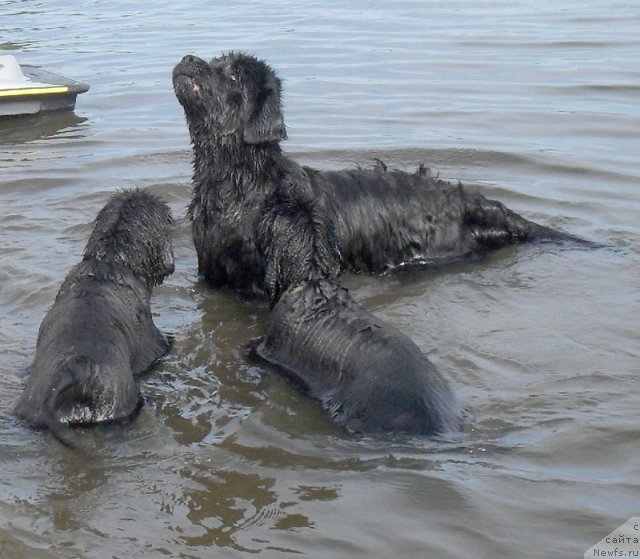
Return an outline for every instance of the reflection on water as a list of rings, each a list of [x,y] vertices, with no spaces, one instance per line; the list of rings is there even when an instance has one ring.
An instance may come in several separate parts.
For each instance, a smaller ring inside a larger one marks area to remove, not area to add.
[[[86,117],[79,116],[71,111],[59,111],[44,115],[33,115],[5,118],[0,119],[0,143],[9,145],[26,143],[38,140],[48,140],[60,136],[69,139],[81,138],[83,128],[82,124],[87,121]]]
[[[252,526],[267,523],[274,529],[299,531],[300,529],[313,527],[309,518],[304,515],[286,510],[294,507],[294,502],[278,503],[279,497],[274,488],[276,480],[261,477],[257,475],[245,475],[230,471],[213,473],[205,471],[200,473],[186,472],[182,474],[186,479],[197,484],[200,489],[196,491],[187,490],[185,495],[190,511],[187,516],[193,525],[202,529],[203,534],[183,536],[184,542],[191,546],[209,546],[213,544],[222,547],[229,547],[244,551],[258,552],[260,548],[246,548],[239,543],[237,535]],[[326,496],[329,490],[320,492]]]
[[[640,255],[637,72],[639,14],[633,2],[468,3],[247,2],[230,8],[200,0],[186,6],[169,2],[131,3],[48,4],[25,0],[3,4],[1,49],[20,59],[92,84],[73,112],[0,120],[0,512],[0,559],[33,558],[281,557],[289,553],[317,558],[358,557],[579,557],[600,538],[639,512],[637,396]],[[267,303],[208,288],[199,281],[186,211],[190,195],[191,155],[185,121],[171,88],[171,68],[186,52],[208,57],[233,49],[247,50],[267,59],[283,78],[285,114],[290,139],[283,147],[299,162],[324,169],[369,164],[376,158],[410,171],[423,162],[446,179],[460,179],[532,219],[620,249],[587,250],[546,245],[510,248],[473,263],[377,278],[349,275],[342,279],[358,301],[411,336],[450,381],[466,408],[465,432],[456,439],[367,438],[345,432],[329,421],[318,403],[248,358],[247,345],[266,331]],[[168,202],[176,219],[174,234],[176,272],[153,294],[154,321],[176,339],[172,351],[141,380],[145,406],[131,424],[79,430],[80,452],[64,448],[47,433],[30,429],[10,416],[10,406],[25,385],[19,374],[33,354],[38,327],[69,268],[79,260],[94,216],[114,189],[147,186]]]

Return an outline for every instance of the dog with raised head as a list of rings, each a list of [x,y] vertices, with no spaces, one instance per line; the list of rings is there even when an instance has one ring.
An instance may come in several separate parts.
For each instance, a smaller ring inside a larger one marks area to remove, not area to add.
[[[363,433],[400,433],[426,435],[460,430],[462,423],[462,410],[447,381],[412,340],[396,328],[386,323],[362,308],[336,280],[340,267],[337,243],[324,211],[312,200],[292,196],[273,200],[266,208],[257,233],[258,243],[257,250],[263,255],[266,266],[265,287],[272,305],[269,328],[263,340],[254,347],[254,354],[291,378],[311,396],[320,400],[332,419],[350,430]]]
[[[15,414],[35,426],[47,427],[63,442],[70,443],[69,426],[121,421],[133,417],[141,403],[136,377],[168,351],[171,342],[154,324],[150,307],[151,290],[175,269],[170,237],[171,215],[168,206],[156,196],[144,190],[135,189],[116,193],[97,215],[82,260],[66,276],[53,305],[44,318],[39,329],[35,356],[28,369],[29,376],[25,388],[14,409]]]
[[[570,235],[529,221],[495,201],[456,185],[434,178],[423,166],[414,174],[388,169],[382,163],[369,170],[320,171],[299,165],[283,154],[279,143],[287,138],[281,105],[281,83],[275,72],[264,62],[244,53],[231,53],[207,61],[187,55],[173,69],[174,93],[184,109],[194,151],[193,196],[189,208],[200,274],[213,286],[229,286],[241,290],[262,290],[265,266],[257,245],[256,232],[268,206],[276,199],[288,196],[292,193],[318,202],[331,226],[340,249],[340,269],[382,273],[400,266],[414,265],[429,266],[467,258],[510,244],[538,240],[579,240]]]

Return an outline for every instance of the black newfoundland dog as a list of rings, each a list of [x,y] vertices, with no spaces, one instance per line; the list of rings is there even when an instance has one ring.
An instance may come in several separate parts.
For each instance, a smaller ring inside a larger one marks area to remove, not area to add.
[[[428,359],[406,335],[362,309],[335,280],[342,270],[382,273],[399,266],[438,264],[464,258],[513,243],[542,239],[572,239],[569,235],[530,222],[497,202],[434,178],[422,168],[415,174],[387,170],[382,163],[371,170],[318,171],[298,165],[283,154],[279,143],[287,137],[281,110],[280,81],[268,65],[247,54],[232,53],[208,62],[188,55],[173,69],[175,95],[184,108],[194,150],[194,194],[189,208],[200,273],[214,287],[228,286],[244,291],[266,291],[273,309],[267,337],[255,348],[256,355],[287,372],[313,396],[321,400],[333,418],[354,431],[428,433],[460,429],[462,412],[449,386]]]
[[[311,396],[320,400],[332,419],[350,430],[365,433],[383,433],[388,432],[421,435],[459,431],[462,426],[462,409],[446,380],[410,338],[394,327],[382,321],[358,305],[343,287],[330,280],[320,279],[309,281],[285,291],[274,307],[267,335],[254,349],[256,355],[281,371]]]
[[[97,216],[81,262],[72,269],[64,280],[54,303],[40,326],[35,357],[28,370],[29,376],[25,389],[13,410],[17,415],[36,426],[47,427],[63,442],[70,444],[68,425],[82,425],[117,421],[129,418],[138,410],[141,402],[135,376],[144,371],[169,349],[169,341],[153,323],[150,306],[151,291],[175,268],[169,234],[171,221],[169,207],[157,197],[143,190],[130,190],[115,194]]]
[[[422,167],[414,174],[386,169],[382,163],[370,170],[319,171],[298,165],[281,152],[280,142],[287,138],[281,107],[281,84],[273,70],[265,63],[247,54],[231,53],[207,62],[194,56],[186,56],[173,69],[174,91],[185,112],[194,151],[194,194],[189,208],[200,272],[212,286],[227,286],[242,290],[262,290],[265,267],[256,236],[261,221],[270,208],[278,204],[285,213],[290,199],[295,198],[315,206],[315,215],[328,224],[340,249],[340,269],[381,273],[399,266],[416,265],[428,266],[458,260],[513,243],[537,240],[577,239],[569,235],[531,222],[513,212],[500,203],[433,177]]]
[[[447,382],[423,353],[406,335],[367,312],[335,280],[340,270],[339,255],[335,241],[322,217],[324,212],[315,213],[317,204],[290,197],[284,202],[267,206],[258,230],[258,249],[266,263],[266,288],[274,304],[267,336],[254,349],[255,355],[286,374],[311,396],[320,400],[332,419],[353,431],[369,433],[393,432],[419,435],[455,431],[462,427],[462,410]]]

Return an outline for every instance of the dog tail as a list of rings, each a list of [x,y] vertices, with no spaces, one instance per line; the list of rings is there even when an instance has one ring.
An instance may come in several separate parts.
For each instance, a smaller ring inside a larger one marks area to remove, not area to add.
[[[495,248],[515,242],[527,241],[532,242],[565,242],[591,248],[597,248],[601,245],[553,228],[544,226],[529,220],[512,211],[500,202],[487,199],[478,192],[466,198],[465,219],[474,232],[474,236],[479,243],[487,247]]]
[[[509,214],[508,219],[510,230],[515,231],[514,238],[519,238],[520,232],[525,231],[524,240],[532,242],[541,242],[564,243],[577,247],[592,249],[606,248],[606,245],[593,241],[550,227],[544,226],[526,219],[513,212],[507,210]]]
[[[77,438],[76,434],[71,427],[67,424],[60,422],[54,413],[48,407],[49,403],[45,401],[45,408],[42,415],[43,420],[46,424],[46,426],[54,437],[56,439],[65,446],[77,450]]]
[[[57,402],[60,393],[70,388],[74,384],[63,382],[53,388],[45,399],[41,413],[41,419],[45,426],[58,441],[69,448],[77,448],[77,438],[72,428],[67,424],[61,421],[57,412]]]
[[[44,400],[40,418],[42,422],[50,431],[55,438],[64,445],[70,448],[78,449],[78,438],[72,427],[61,419],[59,411],[60,409],[60,399],[64,396],[77,389],[80,383],[79,377],[74,369],[79,366],[84,367],[88,366],[83,358],[79,363],[77,357],[66,362],[59,371],[59,375],[56,384],[52,386]]]

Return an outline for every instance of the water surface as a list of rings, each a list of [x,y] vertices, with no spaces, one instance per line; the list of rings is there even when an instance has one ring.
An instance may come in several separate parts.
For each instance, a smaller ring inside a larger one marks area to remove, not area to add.
[[[91,91],[79,97],[75,112],[0,123],[0,558],[310,557],[487,558],[581,557],[596,541],[640,511],[639,407],[640,257],[640,15],[635,2],[289,2],[85,2],[0,1],[0,51],[91,84]],[[322,169],[369,164],[375,157],[406,170],[425,162],[446,178],[463,180],[530,218],[610,246],[603,250],[578,250],[548,245],[506,249],[480,262],[383,278],[352,276],[343,278],[361,304],[410,335],[449,379],[470,413],[459,440],[366,438],[347,434],[331,424],[317,405],[280,378],[246,360],[245,344],[264,333],[269,314],[266,306],[200,284],[185,210],[190,197],[190,147],[183,115],[171,89],[171,68],[187,52],[208,58],[228,50],[248,50],[269,61],[283,79],[289,156]],[[146,186],[168,201],[175,216],[176,272],[156,292],[153,302],[156,324],[176,337],[173,352],[154,367],[141,386],[148,403],[131,425],[84,431],[85,456],[63,447],[47,434],[29,429],[9,414],[25,383],[21,373],[33,354],[38,327],[69,268],[79,260],[94,216],[115,189]]]

